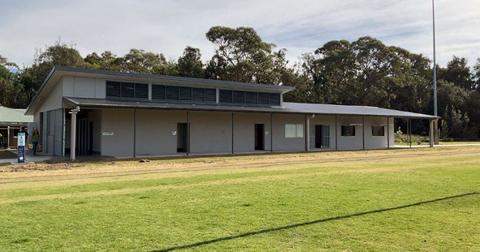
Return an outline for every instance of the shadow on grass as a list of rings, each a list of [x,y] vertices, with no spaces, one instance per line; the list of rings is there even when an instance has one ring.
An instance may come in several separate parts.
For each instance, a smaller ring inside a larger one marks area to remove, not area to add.
[[[178,250],[185,249],[193,248],[209,244],[211,244],[223,241],[232,240],[266,233],[290,229],[305,226],[326,222],[345,219],[367,215],[372,214],[385,212],[407,208],[438,202],[452,199],[475,195],[479,195],[479,192],[472,192],[450,196],[423,201],[413,203],[404,205],[387,208],[379,209],[338,216],[315,220],[311,221],[276,227],[248,232],[242,233],[237,235],[227,236],[217,238],[209,240],[202,241],[194,243],[176,246],[171,247],[152,251],[158,251],[158,252]]]

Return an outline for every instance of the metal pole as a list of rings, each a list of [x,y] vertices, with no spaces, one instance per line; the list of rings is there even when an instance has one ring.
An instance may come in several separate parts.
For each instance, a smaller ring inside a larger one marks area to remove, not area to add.
[[[432,0],[432,7],[433,27],[433,78],[434,106],[434,116],[438,116],[437,94],[437,79],[436,60],[436,33],[435,14],[435,0]]]
[[[362,116],[362,138],[363,150],[365,150],[365,116]]]
[[[188,110],[186,115],[187,123],[187,141],[186,152],[186,156],[189,156],[190,152],[190,121],[189,114]],[[178,135],[178,132],[177,133]]]
[[[409,117],[408,122],[408,127],[409,143],[409,147],[412,148],[411,133],[411,120]]]
[[[73,109],[69,112],[71,115],[71,126],[70,153],[70,158],[73,162],[75,160],[76,156],[76,126],[77,120],[76,116],[80,109],[79,107],[75,107],[77,108]]]
[[[136,158],[136,110],[134,107],[133,114],[133,157]]]
[[[273,113],[270,113],[270,142],[271,146],[270,151],[273,152]]]
[[[434,147],[434,137],[433,133],[434,127],[434,120],[429,120],[429,143],[430,147]]]
[[[390,149],[390,128],[389,121],[389,117],[387,117],[387,149]]]
[[[231,153],[234,154],[234,114],[235,113],[231,112],[231,140],[232,144],[231,149]]]
[[[10,126],[7,126],[7,149],[10,149]]]
[[[304,136],[305,138],[305,151],[308,152],[309,150],[309,137],[310,133],[309,126],[309,118],[307,114],[305,116],[305,128],[304,126],[305,132]]]
[[[338,115],[335,115],[335,150],[336,150],[340,149],[338,147]]]

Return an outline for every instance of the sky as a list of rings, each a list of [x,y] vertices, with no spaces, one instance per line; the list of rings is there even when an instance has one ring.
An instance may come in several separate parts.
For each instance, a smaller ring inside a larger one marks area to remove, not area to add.
[[[108,49],[119,56],[128,52],[130,48],[139,48],[163,54],[169,59],[178,59],[186,46],[200,47],[204,60],[209,59],[214,52],[214,46],[206,39],[205,34],[210,27],[218,25],[233,27],[244,26],[253,27],[266,42],[273,43],[279,48],[286,48],[289,61],[294,64],[303,53],[312,52],[328,41],[344,39],[352,41],[362,36],[370,36],[380,39],[388,45],[395,45],[432,58],[432,0],[231,0],[93,0],[70,1],[64,0],[0,0],[0,55],[20,65],[30,65],[37,50],[53,44],[59,40],[75,47],[84,56],[91,52],[102,52]],[[472,66],[480,56],[480,0],[436,0],[437,22],[437,56],[439,64],[446,65],[453,55],[466,58]]]

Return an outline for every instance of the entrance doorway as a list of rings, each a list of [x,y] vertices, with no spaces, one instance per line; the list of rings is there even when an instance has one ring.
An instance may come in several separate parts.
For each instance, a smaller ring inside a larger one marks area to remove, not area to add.
[[[178,123],[177,126],[177,152],[180,153],[186,153],[188,150],[188,124],[186,123]]]
[[[330,148],[330,127],[327,125],[315,125],[315,148],[320,149],[326,149]]]
[[[255,124],[255,150],[265,150],[265,146],[264,142],[265,138],[265,128],[264,124]]]
[[[92,135],[93,127],[93,122],[89,122],[88,118],[78,118],[77,121],[76,152],[77,155],[90,155],[92,154],[93,144],[93,133]]]

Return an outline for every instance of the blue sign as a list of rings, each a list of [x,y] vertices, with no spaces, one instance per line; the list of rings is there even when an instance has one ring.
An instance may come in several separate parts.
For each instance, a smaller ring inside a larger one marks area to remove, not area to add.
[[[18,155],[18,163],[24,163],[25,161],[25,146],[18,146],[17,153],[18,153],[17,157]]]
[[[25,145],[26,141],[25,136],[25,132],[18,132],[17,139],[17,159],[18,163],[24,163],[25,161]]]

